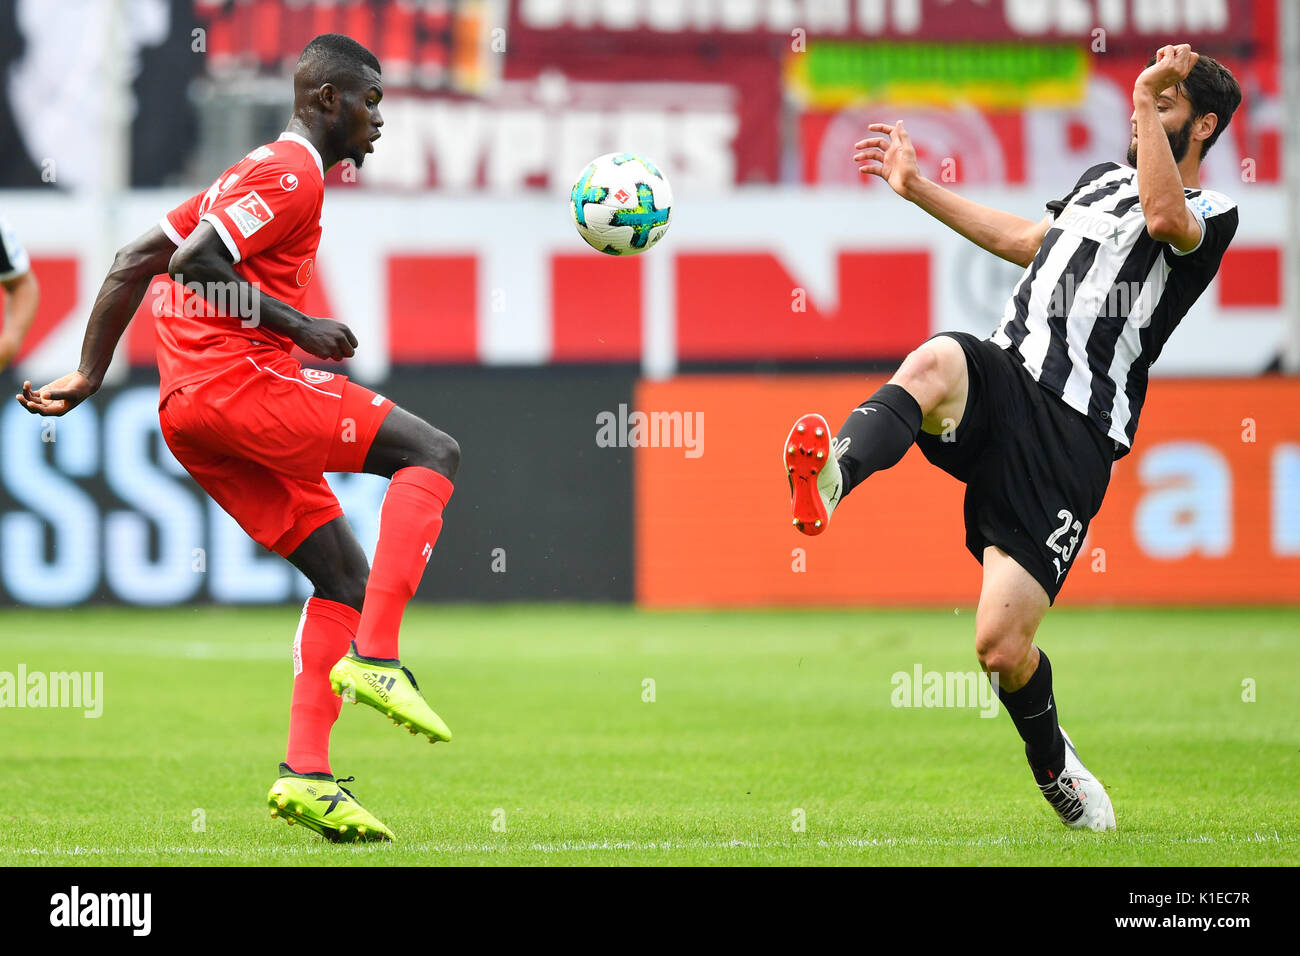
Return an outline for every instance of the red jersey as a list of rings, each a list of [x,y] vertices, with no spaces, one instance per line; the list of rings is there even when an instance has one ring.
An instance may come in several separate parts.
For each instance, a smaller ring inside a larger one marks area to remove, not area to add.
[[[178,247],[203,219],[211,223],[233,258],[234,271],[260,291],[299,309],[312,276],[321,233],[320,218],[324,190],[322,158],[305,138],[286,131],[276,142],[256,148],[220,175],[209,189],[192,197],[162,217],[160,227]],[[163,296],[157,308],[157,362],[161,380],[160,402],[176,389],[207,378],[238,361],[252,350],[272,347],[288,353],[294,344],[286,337],[256,325],[250,317],[251,301],[240,301],[235,290],[227,290],[225,310],[215,308],[207,299],[174,280],[169,294]]]

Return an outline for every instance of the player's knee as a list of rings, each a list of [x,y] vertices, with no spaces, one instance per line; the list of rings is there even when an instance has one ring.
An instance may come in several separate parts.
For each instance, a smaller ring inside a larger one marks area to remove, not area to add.
[[[415,418],[409,421],[414,427],[409,429],[403,440],[404,463],[437,471],[449,479],[454,479],[461,457],[460,445],[451,436],[421,419]]]
[[[941,369],[940,355],[927,343],[909,353],[899,368],[895,380],[906,387],[910,384],[928,383],[939,377]]]
[[[461,458],[461,451],[458,442],[448,434],[430,426],[431,434],[427,441],[424,451],[429,460],[427,466],[451,479],[455,477]]]
[[[1033,640],[1033,630],[1028,631],[1012,619],[999,618],[977,624],[976,635],[976,652],[981,667],[989,673],[1009,674],[1018,672],[1023,666]]]
[[[927,416],[950,396],[956,381],[956,368],[952,356],[947,354],[949,345],[960,351],[960,347],[949,339],[937,338],[922,345],[908,355],[890,382],[904,388],[915,398],[923,413]]]

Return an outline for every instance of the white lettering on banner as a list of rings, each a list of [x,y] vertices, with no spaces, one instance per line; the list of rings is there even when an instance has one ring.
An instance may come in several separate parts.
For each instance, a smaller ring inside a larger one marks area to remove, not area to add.
[[[170,605],[195,599],[206,582],[211,598],[222,603],[274,603],[307,597],[313,589],[307,578],[251,540],[239,526],[202,492],[185,481],[185,471],[163,443],[157,413],[158,387],[142,386],[102,396],[59,421],[58,441],[41,442],[41,424],[52,420],[33,417],[16,403],[0,412],[0,504],[11,498],[18,505],[0,513],[0,553],[24,558],[0,561],[0,579],[9,598],[33,606],[68,606],[100,596],[138,605]],[[388,482],[380,476],[331,474],[327,478],[368,556],[373,555],[380,504]],[[77,480],[102,478],[104,488],[126,507],[101,507]],[[196,548],[207,554],[206,573],[195,573],[192,556]]]
[[[523,0],[519,8],[523,24],[534,29],[553,29],[566,26],[582,29],[631,30],[645,28],[663,32],[696,31],[750,32],[758,30],[784,32],[797,25],[824,34],[847,34],[856,20],[859,31],[879,33],[892,24],[896,30],[912,32],[920,25],[922,0],[659,0],[639,6],[626,0]]]
[[[542,183],[550,189],[566,188],[593,156],[621,149],[645,154],[672,171],[671,180],[677,189],[730,189],[736,182],[735,140],[739,129],[732,88],[724,84],[634,84],[582,83],[547,80],[536,83],[507,83],[496,103],[398,98],[385,102],[386,126],[384,147],[367,164],[364,186],[379,188],[422,188],[434,181],[442,190],[469,191],[481,185],[496,192],[512,192]],[[563,101],[538,110],[536,101],[541,90]]]
[[[72,479],[94,475],[98,462],[99,422],[96,408],[88,402],[77,409],[78,414],[60,420],[57,442],[42,443],[39,436],[42,420],[34,417],[14,401],[0,415],[0,477],[8,493],[28,510],[9,512],[0,517],[0,555],[23,555],[23,561],[0,560],[0,573],[7,591],[20,603],[38,606],[59,606],[79,603],[91,597],[100,578],[100,526],[97,506]],[[46,461],[45,448],[51,449],[53,462]]]
[[[199,589],[203,576],[193,572],[189,558],[194,548],[202,545],[202,511],[192,494],[175,480],[186,473],[160,440],[156,389],[132,389],[123,393],[105,407],[103,422],[106,448],[103,464],[105,480],[112,492],[130,507],[125,510],[111,510],[104,515],[105,552],[112,557],[103,565],[109,588],[126,602],[143,605],[166,605],[188,601]],[[157,560],[151,560],[151,526],[156,536]],[[156,442],[163,450],[156,461],[151,453],[150,446]]]
[[[1091,5],[1085,0],[1005,0],[1004,9],[1007,21],[1017,33],[1036,34],[1052,31],[1066,33],[1076,33],[1085,30],[1095,22],[1106,29],[1122,29],[1122,20],[1116,24],[1113,19],[1094,21]],[[1113,18],[1116,5],[1113,1],[1099,5],[1110,11]],[[1121,3],[1118,9],[1119,17],[1123,16],[1123,7]]]
[[[520,17],[526,27],[543,30],[564,28],[619,30],[649,29],[659,31],[785,32],[793,25],[805,26],[811,32],[833,35],[854,31],[873,36],[886,32],[915,33],[925,24],[933,28],[947,10],[948,2],[923,4],[922,0],[656,0],[643,5],[624,0],[521,0]],[[1096,26],[1114,32],[1220,31],[1228,27],[1228,0],[980,0],[993,17],[1000,11],[1011,35],[1035,36],[1047,33],[1081,36]]]
[[[1139,463],[1139,478],[1146,489],[1134,513],[1134,532],[1136,540],[1146,553],[1155,558],[1174,560],[1197,554],[1207,557],[1222,557],[1230,552],[1233,541],[1232,474],[1227,460],[1211,446],[1194,440],[1161,444],[1144,450]]]
[[[286,600],[293,590],[291,576],[307,580],[280,556],[269,552],[250,538],[229,515],[210,499],[206,506],[209,530],[208,546],[212,556],[208,564],[207,581],[213,601],[223,604],[252,603],[273,603]]]
[[[1274,502],[1272,513],[1272,544],[1275,555],[1289,557],[1300,556],[1300,444],[1280,444],[1275,450],[1272,459],[1272,483]]]

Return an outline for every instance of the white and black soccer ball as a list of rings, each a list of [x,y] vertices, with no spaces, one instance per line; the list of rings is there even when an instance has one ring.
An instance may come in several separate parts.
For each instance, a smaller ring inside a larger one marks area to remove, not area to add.
[[[587,243],[602,253],[620,256],[639,254],[657,243],[668,229],[672,207],[672,193],[667,179],[656,165],[644,157],[631,153],[612,153],[597,158],[586,167],[571,190],[571,213],[578,232]]]

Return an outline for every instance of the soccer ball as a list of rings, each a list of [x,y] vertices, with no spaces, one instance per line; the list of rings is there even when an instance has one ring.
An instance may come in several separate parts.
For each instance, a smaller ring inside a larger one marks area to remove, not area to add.
[[[612,153],[597,158],[584,169],[571,191],[571,213],[578,232],[589,245],[606,254],[621,256],[641,253],[658,242],[667,230],[671,216],[672,194],[668,181],[656,165],[644,157],[630,153]]]

